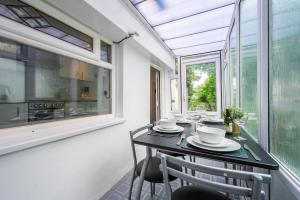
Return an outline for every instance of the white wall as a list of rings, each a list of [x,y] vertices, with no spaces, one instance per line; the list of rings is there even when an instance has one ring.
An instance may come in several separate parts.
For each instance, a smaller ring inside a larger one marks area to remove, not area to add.
[[[14,153],[0,157],[0,200],[7,200],[88,200],[98,199],[107,191],[123,176],[133,167],[132,156],[128,130],[144,125],[149,122],[150,111],[149,110],[150,100],[149,95],[150,59],[138,50],[129,45],[125,44],[123,48],[123,60],[124,80],[123,84],[124,94],[124,116],[127,121],[123,124],[71,138]]]

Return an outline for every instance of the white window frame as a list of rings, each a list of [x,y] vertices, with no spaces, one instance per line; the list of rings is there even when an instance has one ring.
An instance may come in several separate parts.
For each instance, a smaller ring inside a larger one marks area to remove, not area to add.
[[[86,133],[110,126],[124,123],[122,108],[123,110],[122,97],[122,93],[116,94],[123,88],[117,84],[122,84],[119,80],[116,84],[116,71],[118,71],[118,77],[122,75],[122,70],[118,70],[121,66],[119,62],[117,64],[116,53],[120,53],[113,42],[103,37],[93,30],[87,27],[43,1],[25,0],[25,2],[46,13],[65,23],[90,36],[93,38],[93,52],[81,48],[36,30],[4,17],[0,16],[0,36],[9,39],[54,53],[83,61],[103,68],[111,70],[111,114],[84,117],[84,118],[69,119],[54,121],[31,125],[27,125],[13,128],[0,129],[0,155],[2,155],[39,145]],[[112,45],[112,63],[108,63],[101,60],[100,56],[101,40],[111,45]],[[8,139],[14,136],[15,140]],[[54,125],[56,127],[55,132],[53,129]],[[116,101],[117,94],[118,96],[118,101]]]
[[[205,53],[203,54],[199,54],[198,56],[202,56],[200,58],[196,56],[198,55],[193,56],[191,56],[196,58],[194,59],[188,57],[188,56],[181,59],[180,71],[181,75],[181,85],[182,85],[181,89],[182,93],[181,92],[182,112],[183,114],[187,114],[188,110],[187,94],[186,85],[186,66],[189,65],[196,64],[200,64],[212,62],[216,63],[216,94],[217,114],[219,116],[221,116],[221,110],[222,112],[221,103],[222,99],[221,92],[221,64],[220,51],[217,51],[213,54],[213,53],[207,54],[209,56],[210,54],[214,56],[211,57],[213,58],[206,58]]]

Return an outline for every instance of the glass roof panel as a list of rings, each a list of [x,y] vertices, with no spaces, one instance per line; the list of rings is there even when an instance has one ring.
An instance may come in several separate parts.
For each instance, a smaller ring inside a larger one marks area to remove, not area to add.
[[[233,15],[235,4],[235,0],[130,0],[135,7],[152,27],[171,50],[177,55],[182,55],[182,56],[219,50],[223,49],[226,37],[228,33],[231,20]]]
[[[234,7],[233,5],[229,6],[228,6],[212,11],[201,14],[175,21],[159,26],[154,27],[155,31],[156,30],[163,40],[195,33],[209,30],[221,27],[228,26],[229,26],[231,19]]]
[[[173,50],[174,54],[178,56],[184,56],[196,54],[209,52],[216,51],[223,49],[225,42],[216,42],[218,43],[214,43],[205,45],[201,45],[192,47],[184,48]]]
[[[231,4],[235,3],[235,0],[192,0],[161,0],[163,6],[156,1],[158,0],[147,0],[140,3],[136,6],[137,8],[150,24],[152,26],[156,26],[160,24],[179,19],[185,17],[198,14],[204,12],[225,6]],[[135,2],[137,1],[132,1]]]
[[[183,37],[182,37],[164,41],[170,47],[168,48],[174,49],[186,47],[195,45],[196,44],[210,43],[218,41],[224,41],[226,38],[227,33],[229,28],[225,27],[227,28],[223,28],[215,30],[197,34],[195,34]]]

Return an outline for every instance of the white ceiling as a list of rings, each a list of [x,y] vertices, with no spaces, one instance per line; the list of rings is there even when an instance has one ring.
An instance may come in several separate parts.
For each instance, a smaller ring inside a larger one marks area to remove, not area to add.
[[[149,24],[158,34],[175,55],[182,56],[221,50],[224,46],[234,9],[235,0],[130,0],[131,2]]]

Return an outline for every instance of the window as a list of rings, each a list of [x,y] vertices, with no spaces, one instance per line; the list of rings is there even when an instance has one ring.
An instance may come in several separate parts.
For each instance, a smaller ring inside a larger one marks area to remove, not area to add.
[[[180,62],[180,58],[178,55],[175,59],[175,75],[178,75],[179,74]]]
[[[257,0],[242,0],[240,6],[240,69],[240,106],[243,111],[248,114],[248,118],[247,122],[244,127],[250,134],[257,138],[258,125],[257,110]]]
[[[224,50],[224,57],[223,64],[224,62],[223,81],[223,92],[222,92],[224,96],[224,105],[223,110],[226,107],[230,106],[230,95],[231,97],[230,90],[231,86],[230,85],[230,76],[229,57],[229,48],[227,43]]]
[[[111,71],[91,64],[22,44],[6,39],[0,37],[0,128],[36,123],[37,122],[87,116],[109,114],[111,113]]]
[[[177,78],[171,79],[171,83],[170,81],[171,87],[171,111],[174,112],[179,112],[179,79]]]
[[[229,61],[230,69],[229,75],[230,73],[231,92],[230,90],[231,98],[231,106],[237,106],[237,80],[236,73],[237,75],[236,69],[237,65],[236,60],[237,59],[236,56],[236,25],[234,24],[231,31],[230,36],[229,46],[230,50],[229,55],[230,56]]]
[[[109,44],[103,41],[101,41],[101,60],[109,63],[112,63],[112,46]]]
[[[2,16],[15,21],[24,25],[52,36],[82,48],[92,52],[93,49],[93,38],[73,28],[38,10],[18,0],[9,0],[11,1],[4,0],[0,0],[0,16]]]
[[[300,133],[300,125],[299,121],[300,111],[300,58],[299,54],[300,50],[300,5],[299,1],[287,0],[288,1],[276,0],[270,0],[269,25],[269,78],[269,100],[270,104],[269,109],[270,150],[276,157],[300,178]]]
[[[210,111],[217,111],[216,98],[216,62],[210,62],[208,63],[194,64],[186,66],[186,83],[188,98],[188,110],[193,111],[198,109]]]

